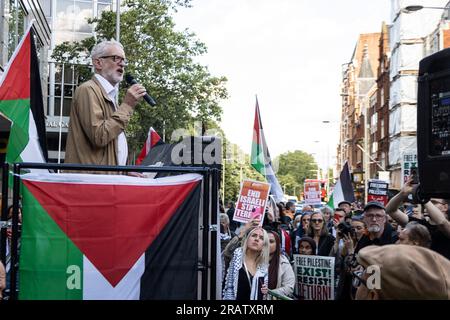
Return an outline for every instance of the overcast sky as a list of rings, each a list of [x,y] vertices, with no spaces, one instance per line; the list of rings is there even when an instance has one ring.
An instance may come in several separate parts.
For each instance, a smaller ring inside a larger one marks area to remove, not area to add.
[[[272,158],[287,151],[301,150],[313,154],[322,167],[326,167],[329,158],[330,165],[335,161],[334,156],[339,137],[338,124],[341,106],[340,88],[342,64],[350,61],[359,33],[380,32],[382,21],[390,22],[390,0],[192,0],[192,8],[180,10],[174,17],[178,29],[189,28],[208,48],[208,53],[200,58],[200,62],[208,67],[212,75],[227,76],[230,98],[222,103],[224,113],[221,125],[230,141],[237,144],[247,153],[251,153],[251,146],[256,94],[258,98],[266,138]],[[335,121],[329,125],[323,124],[323,120]]]

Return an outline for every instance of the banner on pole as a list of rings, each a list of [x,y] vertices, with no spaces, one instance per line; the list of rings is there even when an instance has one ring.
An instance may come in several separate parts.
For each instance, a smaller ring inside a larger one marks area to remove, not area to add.
[[[262,225],[266,206],[270,190],[271,185],[267,183],[249,180],[244,180],[241,184],[241,188],[236,206],[233,218],[234,221],[245,223],[253,219],[258,219]]]
[[[334,295],[335,276],[334,272],[335,258],[333,257],[298,255],[297,253],[294,257],[294,269],[296,276],[296,291],[301,300],[334,300]]]

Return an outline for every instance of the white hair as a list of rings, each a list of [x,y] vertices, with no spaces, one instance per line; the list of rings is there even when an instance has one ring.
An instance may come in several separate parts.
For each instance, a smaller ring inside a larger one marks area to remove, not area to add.
[[[109,40],[106,40],[102,41],[95,45],[91,51],[91,58],[94,59],[98,58],[104,55],[106,50],[109,46],[117,46],[124,50],[123,45],[119,42],[113,39]]]

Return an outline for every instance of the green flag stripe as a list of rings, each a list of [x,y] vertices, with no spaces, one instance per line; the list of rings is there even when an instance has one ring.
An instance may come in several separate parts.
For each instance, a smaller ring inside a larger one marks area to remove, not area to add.
[[[334,210],[335,208],[334,204],[334,200],[333,193],[332,193],[327,203],[327,207],[328,206],[332,209]]]
[[[261,145],[254,142],[252,144],[251,161],[251,165],[260,173],[265,177],[266,176],[265,165],[265,159],[263,151]]]
[[[83,255],[80,251],[47,213],[25,186],[22,185],[23,203],[23,221],[20,260],[19,285],[19,299],[36,299],[43,300],[76,299],[80,300],[84,297],[82,293],[83,275]]]
[[[30,103],[30,99],[19,99],[17,100],[8,100],[0,101],[0,112],[9,119],[12,123],[8,145],[6,161],[9,163],[20,162],[20,155],[21,153],[28,143],[29,139],[29,125]]]

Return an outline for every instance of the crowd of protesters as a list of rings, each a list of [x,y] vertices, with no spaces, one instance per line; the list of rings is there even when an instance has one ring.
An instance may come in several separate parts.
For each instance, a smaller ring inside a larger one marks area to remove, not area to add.
[[[367,202],[363,208],[344,200],[334,209],[327,206],[317,209],[307,205],[297,212],[293,203],[275,203],[270,196],[263,220],[253,219],[244,225],[233,220],[234,203],[229,203],[226,208],[220,207],[220,234],[222,261],[222,298],[228,300],[261,300],[270,298],[303,299],[296,289],[296,277],[294,267],[294,255],[334,257],[334,296],[335,300],[366,299],[450,299],[450,226],[449,213],[450,203],[448,199],[432,198],[421,205],[410,201],[413,190],[412,179],[408,179],[398,194],[385,205],[379,202]],[[6,264],[0,263],[0,299],[8,295],[9,279],[8,274],[10,249],[7,253]],[[377,266],[381,269],[378,287],[373,288],[368,284],[370,266]],[[8,228],[7,246],[9,247],[11,232]]]
[[[236,222],[230,227],[233,220],[234,206],[230,205],[223,223],[223,230],[228,230],[225,237],[221,235],[223,243],[222,257],[223,267],[223,299],[240,300],[257,300],[278,297],[297,300],[304,298],[296,292],[296,278],[293,265],[294,254],[334,257],[335,285],[334,295],[335,300],[366,299],[450,299],[450,237],[449,200],[434,198],[422,205],[411,203],[408,199],[413,191],[412,180],[408,180],[398,194],[391,199],[386,206],[379,202],[369,202],[361,208],[353,202],[341,201],[336,209],[325,206],[318,210],[306,205],[297,214],[293,203],[270,205],[270,215],[267,210],[263,221],[252,220],[242,225]],[[366,268],[375,265],[380,268],[380,286],[372,288],[367,282],[370,275]]]

